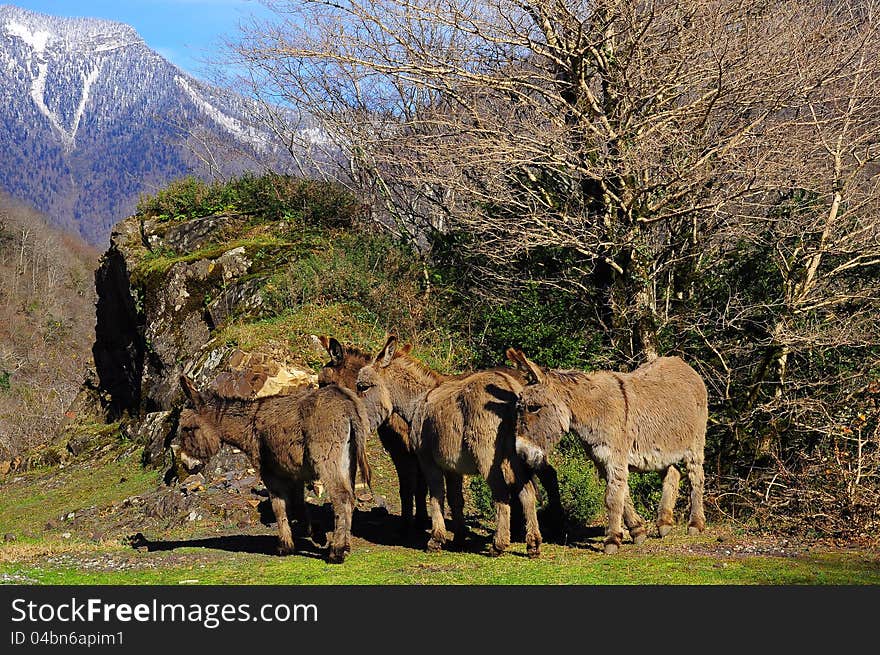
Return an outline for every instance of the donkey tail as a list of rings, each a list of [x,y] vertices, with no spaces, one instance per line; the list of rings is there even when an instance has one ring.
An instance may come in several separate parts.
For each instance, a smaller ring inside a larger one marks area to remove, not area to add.
[[[371,470],[367,456],[367,447],[366,443],[370,430],[370,425],[365,408],[358,398],[354,401],[355,412],[350,421],[357,464],[360,469],[362,480],[367,486],[371,488]]]

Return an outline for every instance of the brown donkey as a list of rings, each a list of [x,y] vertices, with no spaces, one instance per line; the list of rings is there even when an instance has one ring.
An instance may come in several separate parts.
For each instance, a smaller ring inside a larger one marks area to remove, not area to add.
[[[510,545],[510,492],[518,496],[526,519],[526,543],[529,556],[538,557],[541,540],[535,505],[535,489],[531,481],[531,472],[517,454],[514,435],[515,399],[522,386],[514,376],[501,371],[482,371],[446,380],[397,348],[397,339],[392,335],[372,363],[360,370],[357,380],[357,393],[368,401],[373,396],[389,394],[394,409],[410,426],[411,442],[416,452],[430,491],[432,526],[428,550],[439,550],[447,539],[443,511],[445,474],[456,541],[462,540],[466,532],[463,509],[462,476],[479,474],[487,480],[496,505],[496,530],[491,551],[493,555],[501,554]]]
[[[522,351],[510,349],[506,353],[527,375],[528,383],[519,395],[517,406],[517,438],[521,450],[531,449],[548,453],[565,432],[575,431],[606,481],[605,503],[608,516],[605,544],[605,553],[616,553],[622,541],[622,519],[637,543],[644,539],[645,529],[629,498],[628,471],[665,471],[657,523],[660,537],[667,535],[673,524],[673,513],[680,475],[674,464],[684,462],[691,486],[689,534],[699,533],[705,526],[703,503],[705,437],[708,413],[706,386],[698,373],[678,357],[658,358],[629,373],[603,371],[591,372],[542,369],[526,358]]]
[[[359,466],[364,482],[370,484],[370,468],[367,460],[366,439],[370,431],[387,418],[391,411],[389,398],[376,395],[370,413],[353,392],[335,385],[253,400],[223,398],[212,392],[199,392],[185,375],[180,377],[181,386],[194,408],[183,410],[179,419],[180,445],[174,450],[188,471],[198,470],[218,451],[223,441],[244,451],[258,471],[268,491],[279,529],[279,552],[283,555],[294,551],[294,545],[287,514],[288,502],[305,514],[304,482],[320,479],[328,492],[335,516],[334,531],[329,540],[328,562],[341,564],[350,548],[351,523],[355,499],[354,491],[356,470]]]
[[[425,479],[421,472],[417,456],[411,446],[409,438],[409,427],[399,414],[393,412],[386,421],[380,425],[377,430],[380,442],[389,455],[395,467],[398,477],[401,508],[401,530],[403,534],[410,533],[414,519],[417,526],[423,526],[428,520],[426,500],[428,491]],[[356,387],[357,376],[361,368],[372,363],[373,357],[358,349],[350,346],[343,347],[337,339],[326,336],[314,336],[315,340],[329,353],[330,360],[318,373],[318,385],[337,384],[354,391]]]

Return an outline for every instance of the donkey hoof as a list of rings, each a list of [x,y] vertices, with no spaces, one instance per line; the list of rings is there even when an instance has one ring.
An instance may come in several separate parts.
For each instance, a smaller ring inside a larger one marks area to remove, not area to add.
[[[632,535],[634,545],[640,545],[644,543],[647,538],[647,532],[644,530],[636,533]]]
[[[443,546],[443,542],[433,537],[428,540],[427,545],[427,552],[440,552]]]
[[[688,535],[690,536],[694,536],[699,535],[702,531],[702,529],[698,526],[689,526],[688,529]]]
[[[604,553],[607,555],[612,555],[617,553],[619,549],[618,545],[614,543],[606,543],[604,546]]]
[[[530,547],[527,547],[527,555],[529,559],[536,559],[540,557],[540,550],[539,546]]]
[[[277,554],[280,556],[285,556],[293,554],[295,551],[294,544],[279,544],[276,549]]]
[[[660,538],[667,536],[672,530],[672,526],[667,524],[662,525],[658,526],[658,530]]]
[[[489,545],[488,553],[489,557],[499,557],[505,552],[504,549],[500,549],[494,544]]]
[[[341,564],[345,561],[346,557],[346,552],[343,548],[342,550],[336,549],[331,549],[328,556],[327,562],[330,564]]]

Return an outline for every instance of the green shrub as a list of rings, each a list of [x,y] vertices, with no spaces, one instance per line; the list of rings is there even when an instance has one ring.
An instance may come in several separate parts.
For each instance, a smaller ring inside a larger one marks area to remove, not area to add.
[[[604,512],[604,485],[600,480],[593,464],[586,455],[578,437],[572,434],[566,434],[550,457],[550,462],[557,472],[565,523],[571,528],[582,528],[594,522]],[[469,479],[470,498],[474,508],[481,518],[488,521],[495,520],[495,509],[489,486],[480,476],[474,476]],[[546,504],[546,492],[539,486],[539,504]]]
[[[362,207],[354,196],[340,186],[327,182],[303,179],[274,173],[262,175],[246,174],[233,180],[209,183],[190,176],[172,182],[153,196],[141,196],[137,206],[137,213],[168,221],[181,221],[225,212],[250,214],[259,222],[288,221],[303,225],[334,227],[351,226]]]
[[[650,523],[657,514],[662,494],[662,479],[660,473],[656,472],[639,473],[635,472],[630,472],[628,477],[630,493],[636,511]]]
[[[495,516],[495,506],[490,489],[487,482],[481,476],[472,476],[469,481],[469,487],[471,495],[471,499],[475,509],[482,518],[486,520],[494,520]]]
[[[7,392],[11,390],[11,372],[4,370],[0,370],[0,392]]]
[[[593,522],[604,509],[604,485],[600,481],[594,465],[586,455],[577,435],[570,433],[564,436],[550,457],[550,463],[556,468],[559,480],[560,498],[566,524],[572,527],[584,527]]]
[[[191,175],[172,182],[152,196],[141,196],[137,206],[137,212],[142,215],[156,217],[161,220],[185,220],[227,211],[233,208],[233,189],[228,185],[220,183],[209,184]]]
[[[541,290],[535,285],[530,285],[514,299],[488,309],[484,317],[481,348],[484,354],[481,366],[499,365],[499,359],[509,347],[522,348],[531,360],[552,368],[572,368],[581,367],[592,360],[599,347],[599,334],[586,330],[586,323],[578,311],[572,311],[575,299],[558,291]]]

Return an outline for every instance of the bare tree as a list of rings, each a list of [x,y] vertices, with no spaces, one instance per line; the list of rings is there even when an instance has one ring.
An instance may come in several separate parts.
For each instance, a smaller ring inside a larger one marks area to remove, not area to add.
[[[798,456],[838,442],[867,459],[880,417],[867,413],[858,441],[840,441],[841,429],[855,420],[840,409],[865,394],[876,374],[880,336],[877,314],[880,243],[877,228],[880,47],[877,0],[700,0],[399,0],[269,1],[279,20],[250,27],[236,49],[257,94],[294,105],[320,126],[322,142],[333,156],[321,160],[322,171],[372,199],[378,219],[429,255],[438,238],[454,235],[458,258],[470,266],[476,293],[513,295],[533,279],[578,299],[604,335],[610,361],[624,367],[672,350],[688,350],[713,389],[716,453],[729,459],[714,475],[743,479],[753,497],[769,505],[786,478],[797,489]]]
[[[480,273],[509,287],[511,259],[538,250],[564,251],[572,263],[555,283],[602,294],[599,317],[615,347],[627,357],[657,354],[658,293],[678,293],[730,201],[754,190],[771,147],[764,141],[770,124],[781,134],[781,119],[797,99],[816,93],[837,70],[837,38],[847,30],[851,18],[821,2],[785,2],[656,0],[649,2],[592,1],[538,2],[435,0],[270,3],[286,20],[251,32],[238,49],[261,88],[297,104],[319,120],[328,139],[347,157],[335,174],[376,196],[400,232],[415,240],[433,230],[460,230],[474,236],[467,243],[487,264]]]

